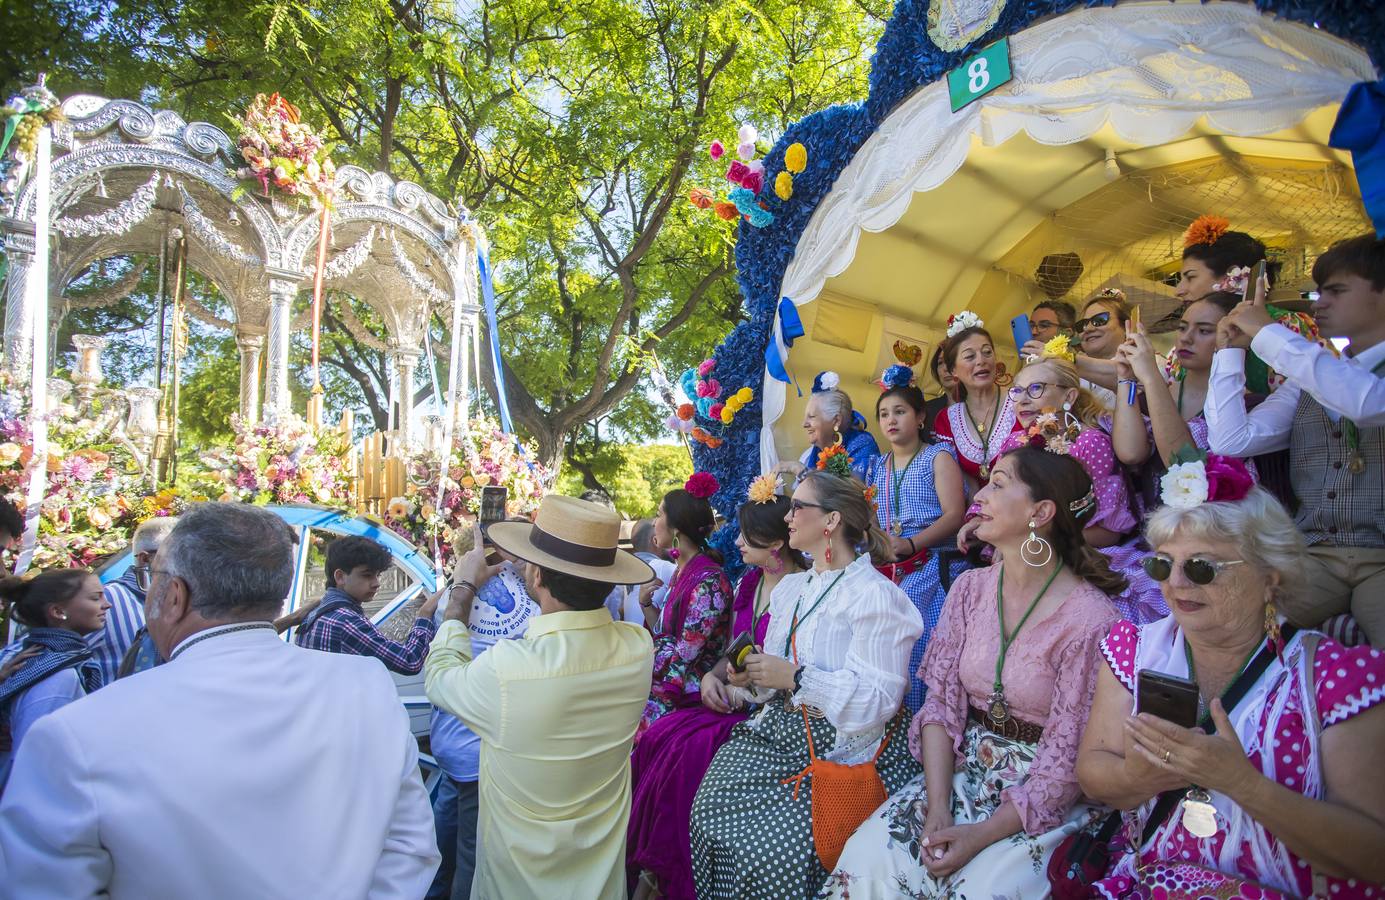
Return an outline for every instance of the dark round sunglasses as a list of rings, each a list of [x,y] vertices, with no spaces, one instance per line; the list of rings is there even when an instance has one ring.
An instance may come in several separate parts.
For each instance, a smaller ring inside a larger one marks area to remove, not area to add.
[[[1026,393],[1030,399],[1038,400],[1051,384],[1042,382],[1034,382],[1024,387],[1015,386],[1008,389],[1008,397],[1012,403],[1018,402]]]
[[[1075,331],[1079,333],[1084,331],[1089,327],[1104,327],[1109,323],[1112,315],[1111,311],[1104,311],[1091,317],[1080,319],[1075,324]]]
[[[1243,560],[1214,561],[1198,557],[1191,557],[1183,562],[1182,567],[1183,573],[1192,583],[1205,586],[1211,583],[1222,570],[1230,566],[1243,563]],[[1160,582],[1166,581],[1171,575],[1173,568],[1173,559],[1166,554],[1158,553],[1146,557],[1141,560],[1142,566],[1151,579]]]

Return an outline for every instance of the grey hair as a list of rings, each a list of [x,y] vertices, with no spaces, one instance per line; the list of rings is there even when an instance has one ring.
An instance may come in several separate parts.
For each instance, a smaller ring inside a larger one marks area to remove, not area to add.
[[[197,505],[182,517],[159,551],[159,561],[168,574],[182,579],[188,587],[191,606],[206,619],[221,620],[261,615],[272,617],[278,613],[290,589],[293,576],[293,549],[286,524],[273,513],[244,503],[210,502]]]
[[[155,517],[146,520],[137,527],[132,539],[132,551],[136,554],[140,553],[157,551],[161,545],[179,521],[177,517]]]
[[[1303,536],[1281,504],[1266,490],[1256,485],[1241,501],[1208,502],[1186,509],[1163,506],[1149,516],[1145,537],[1155,550],[1177,536],[1194,539],[1230,543],[1237,547],[1237,554],[1248,563],[1265,571],[1279,573],[1280,583],[1276,590],[1276,597],[1296,596],[1307,587],[1303,574],[1307,554]]]
[[[849,395],[839,389],[814,392],[813,397],[818,401],[821,411],[829,420],[838,419],[840,423],[839,430],[844,431],[852,426],[853,406]]]

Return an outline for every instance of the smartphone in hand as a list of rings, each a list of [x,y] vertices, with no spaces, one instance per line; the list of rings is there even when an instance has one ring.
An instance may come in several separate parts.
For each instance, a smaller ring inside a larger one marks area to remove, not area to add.
[[[1142,668],[1137,676],[1137,696],[1136,713],[1148,713],[1185,728],[1192,728],[1198,726],[1199,692],[1196,683],[1190,680]]]
[[[1010,325],[1017,352],[1023,361],[1023,346],[1034,339],[1028,315],[1023,314],[1012,318]]]
[[[1243,302],[1249,302],[1254,300],[1256,293],[1256,287],[1266,274],[1267,266],[1267,261],[1262,259],[1255,265],[1247,282],[1243,297]]]
[[[728,648],[725,654],[729,667],[734,671],[739,673],[745,671],[745,660],[754,651],[755,647],[752,634],[747,630],[738,635]]]
[[[484,536],[490,524],[504,520],[506,516],[506,509],[508,497],[508,489],[503,486],[483,486],[481,490],[481,502],[479,520],[480,527]]]

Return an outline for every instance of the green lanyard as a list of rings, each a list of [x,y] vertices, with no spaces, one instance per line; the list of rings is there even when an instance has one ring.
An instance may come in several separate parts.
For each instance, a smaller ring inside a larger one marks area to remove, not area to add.
[[[785,641],[783,654],[784,658],[788,658],[791,646],[797,630],[802,621],[806,621],[831,592],[846,573],[844,568],[826,589],[816,600],[800,620],[798,612],[803,596],[801,592],[796,602],[791,626]]]
[[[1002,563],[997,592],[997,605],[1000,633],[1000,646],[995,668],[995,675],[993,689],[995,694],[1003,698],[1002,674],[1009,647],[1017,636],[1062,569],[1064,563],[1060,560],[1058,564],[1030,605],[1014,631],[1007,636],[1006,632],[1003,602],[1003,586],[1004,568]]]
[[[1249,653],[1239,668],[1236,675],[1228,682],[1227,689],[1222,692],[1221,697],[1224,697],[1232,685],[1236,683],[1252,662],[1264,643],[1263,639]],[[1184,647],[1189,679],[1196,683],[1195,663],[1188,643],[1185,636],[1183,643]],[[1204,726],[1211,721],[1210,705],[1203,705],[1199,689],[1199,715],[1198,726]],[[1231,710],[1227,710],[1228,716]]]
[[[1354,475],[1360,474],[1365,471],[1365,465],[1359,451],[1359,426],[1352,420],[1343,416],[1343,428],[1349,452],[1349,471]],[[1371,371],[1372,375],[1379,374],[1385,366],[1385,361],[1381,361]]]
[[[888,524],[892,527],[896,521],[902,521],[901,491],[903,482],[915,461],[923,452],[922,445],[910,459],[901,473],[895,475],[895,456],[892,450],[890,457],[890,473],[893,486],[893,501],[889,516],[891,520]]]

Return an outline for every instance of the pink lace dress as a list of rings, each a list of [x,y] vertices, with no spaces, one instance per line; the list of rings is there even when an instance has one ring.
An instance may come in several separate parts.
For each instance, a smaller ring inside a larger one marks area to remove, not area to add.
[[[969,708],[983,709],[992,691],[1000,639],[996,602],[999,566],[965,572],[955,582],[919,673],[928,686],[927,700],[910,727],[910,750],[922,761],[919,733],[926,724],[940,724],[952,739],[957,766],[951,789],[954,823],[983,822],[1007,801],[1019,814],[1023,830],[988,847],[950,877],[935,880],[919,862],[928,800],[926,778],[920,775],[895,794],[852,836],[820,897],[902,896],[953,900],[1032,897],[1047,895],[1046,859],[1063,838],[1092,821],[1098,811],[1082,803],[1075,772],[1076,753],[1094,693],[1100,640],[1118,616],[1104,593],[1085,584],[1069,594],[1055,611],[1026,625],[1008,651],[1002,678],[1012,716],[1043,728],[1042,738],[1032,743],[1002,736],[968,718]]]
[[[1321,732],[1358,715],[1385,699],[1385,653],[1368,647],[1344,647],[1327,637],[1318,637],[1310,674],[1303,632],[1299,631],[1231,713],[1232,722],[1251,763],[1271,779],[1289,789],[1321,800],[1325,793],[1320,747]],[[1315,890],[1311,867],[1223,794],[1211,793],[1220,828],[1211,838],[1198,838],[1184,827],[1177,807],[1138,855],[1127,851],[1114,865],[1110,876],[1097,884],[1101,896],[1109,898],[1149,898],[1152,894],[1140,880],[1137,867],[1157,862],[1195,864],[1263,885],[1293,896],[1307,896]],[[1106,664],[1133,696],[1139,668],[1149,668],[1181,677],[1188,675],[1182,633],[1173,617],[1140,628],[1126,621],[1117,622],[1100,646]],[[1323,895],[1340,899],[1385,897],[1385,886],[1327,876]],[[1126,834],[1139,836],[1154,805],[1154,799],[1126,814]]]

